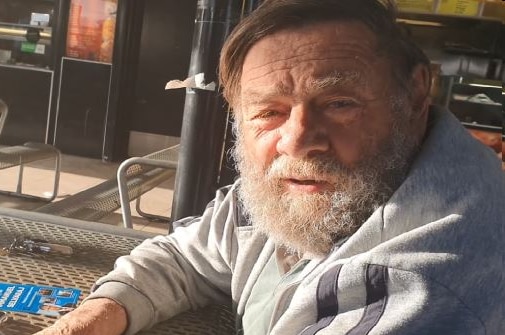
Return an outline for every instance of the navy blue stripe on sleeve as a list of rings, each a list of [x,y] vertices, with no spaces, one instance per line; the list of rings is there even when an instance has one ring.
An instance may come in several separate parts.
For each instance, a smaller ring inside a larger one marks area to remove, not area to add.
[[[317,289],[317,309],[318,313],[317,322],[304,330],[300,335],[313,335],[322,329],[326,328],[333,320],[338,313],[338,302],[337,297],[338,279],[342,265],[338,265],[323,274],[319,281]]]
[[[366,272],[366,292],[367,296],[366,300],[366,304],[362,318],[356,326],[349,331],[346,335],[367,335],[376,325],[383,314],[387,301],[388,292],[387,291],[388,271],[387,267],[375,265],[368,265]]]

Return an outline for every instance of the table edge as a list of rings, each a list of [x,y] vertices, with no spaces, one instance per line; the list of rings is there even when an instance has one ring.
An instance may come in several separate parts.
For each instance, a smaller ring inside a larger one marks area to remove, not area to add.
[[[10,208],[0,207],[0,216],[16,218],[22,220],[38,221],[42,223],[66,227],[93,232],[103,233],[137,239],[142,240],[159,235],[151,232],[146,232],[114,226],[109,224],[91,221],[87,221],[64,217],[57,216],[49,214],[29,211]]]

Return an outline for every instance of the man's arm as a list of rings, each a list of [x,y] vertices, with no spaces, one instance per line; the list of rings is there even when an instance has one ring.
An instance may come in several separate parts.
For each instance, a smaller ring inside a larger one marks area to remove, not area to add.
[[[159,236],[145,241],[133,250],[130,255],[121,257],[116,262],[113,271],[98,280],[91,294],[80,307],[64,316],[51,327],[36,335],[134,334],[142,329],[169,318],[189,309],[194,309],[212,303],[218,303],[230,300],[232,258],[237,248],[234,236],[233,203],[229,189],[224,188],[218,191],[214,200],[209,205],[202,216],[194,219],[189,227],[177,229],[174,234],[167,236]]]
[[[50,327],[35,334],[36,335],[94,335],[98,334],[119,335],[123,333],[127,326],[127,316],[125,310],[121,305],[110,299],[104,298],[87,300],[76,309],[60,318],[55,324]]]

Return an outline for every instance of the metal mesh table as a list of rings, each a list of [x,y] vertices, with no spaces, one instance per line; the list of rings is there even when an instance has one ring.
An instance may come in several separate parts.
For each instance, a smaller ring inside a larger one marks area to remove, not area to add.
[[[71,256],[57,255],[47,255],[43,257],[33,257],[25,255],[0,256],[0,281],[21,284],[32,284],[80,288],[83,292],[81,300],[86,297],[95,280],[109,271],[117,257],[127,254],[144,239],[153,236],[152,234],[91,222],[58,217],[45,214],[0,208],[0,247],[8,246],[15,237],[27,236],[33,239],[43,239],[49,242],[71,246],[75,252]],[[222,335],[234,333],[234,322],[230,309],[224,306],[212,306],[203,310],[185,313],[139,334],[199,334]],[[1,327],[4,335],[20,335],[31,334],[46,327],[54,322],[55,318],[37,315],[13,313],[10,321]]]

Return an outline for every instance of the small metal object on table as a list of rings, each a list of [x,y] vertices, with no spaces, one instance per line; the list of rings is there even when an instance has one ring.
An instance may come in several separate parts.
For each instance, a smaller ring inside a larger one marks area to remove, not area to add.
[[[38,257],[22,254],[0,256],[0,282],[45,285],[78,288],[82,290],[81,300],[87,296],[91,287],[96,280],[112,269],[115,259],[126,254],[145,239],[154,236],[153,234],[91,222],[53,216],[45,214],[0,208],[0,247],[8,246],[17,236],[25,236],[71,247],[73,251],[72,255],[54,254]],[[160,334],[215,335],[234,334],[234,322],[229,307],[215,305],[196,312],[187,312],[177,317],[157,325],[150,330],[139,333],[156,335]],[[32,334],[54,323],[56,319],[52,317],[18,313],[9,313],[9,320],[2,325],[0,330],[6,335],[23,335]]]

